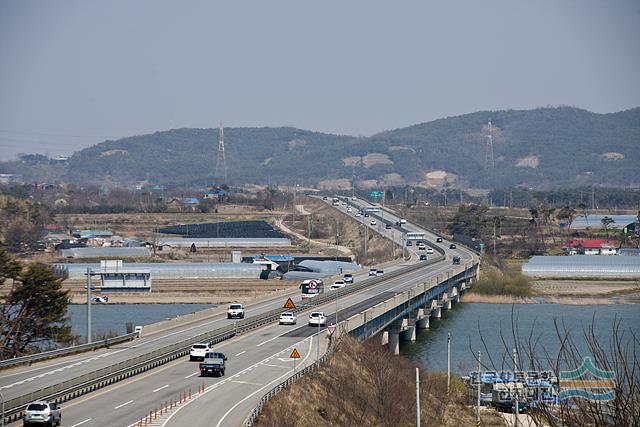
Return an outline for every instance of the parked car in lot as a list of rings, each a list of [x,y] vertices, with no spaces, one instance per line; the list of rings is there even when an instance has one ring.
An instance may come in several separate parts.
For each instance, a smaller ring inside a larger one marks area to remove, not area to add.
[[[420,255],[420,258],[419,256],[420,261],[426,261],[427,259],[427,255]]]
[[[436,240],[437,243],[442,243],[443,241],[444,240],[440,237],[439,236]]]
[[[206,353],[212,351],[212,346],[208,343],[197,343],[192,346],[190,350],[190,361],[201,360],[205,357]]]
[[[24,415],[23,422],[23,426],[35,425],[60,426],[62,417],[61,409],[54,402],[42,401],[36,401],[27,405]]]
[[[323,312],[313,312],[309,314],[308,326],[325,326],[326,324],[326,318]]]
[[[227,314],[229,319],[234,318],[244,318],[245,314],[245,312],[244,308],[242,304],[230,304],[228,309],[228,313]]]
[[[343,279],[345,283],[353,283],[354,281],[353,275],[348,273],[346,275],[345,273]]]
[[[292,312],[287,312],[289,311],[281,313],[279,320],[279,324],[282,325],[286,324],[295,325],[297,321],[297,319],[294,313]]]
[[[452,243],[449,245],[450,250],[451,249],[456,249],[456,244]]]

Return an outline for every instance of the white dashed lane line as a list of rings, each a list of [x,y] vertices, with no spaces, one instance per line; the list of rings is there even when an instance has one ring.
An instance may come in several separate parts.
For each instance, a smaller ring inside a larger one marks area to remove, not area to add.
[[[86,423],[92,420],[90,419],[86,419],[78,423],[74,424],[71,426],[69,427],[76,427]]]
[[[242,351],[235,355],[236,356],[238,356],[243,354],[247,351],[245,350]]]
[[[152,391],[154,393],[166,388],[170,386],[169,385],[165,385],[163,386],[158,388]]]
[[[195,372],[195,373],[189,375],[183,378],[187,379],[199,374],[199,372]]]
[[[115,407],[114,408],[114,409],[118,409],[127,405],[133,402],[135,400],[131,400],[127,402],[126,402]]]

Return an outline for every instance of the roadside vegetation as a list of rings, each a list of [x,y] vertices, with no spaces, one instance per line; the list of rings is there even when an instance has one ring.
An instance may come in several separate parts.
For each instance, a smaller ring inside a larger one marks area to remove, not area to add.
[[[257,426],[303,427],[346,426],[370,426],[391,427],[415,425],[416,410],[415,391],[415,367],[419,366],[402,357],[393,355],[384,347],[372,342],[361,343],[350,337],[344,337],[338,345],[328,361],[318,369],[279,394],[265,406],[264,410],[256,422]],[[458,426],[475,425],[475,413],[467,403],[467,390],[462,380],[452,377],[450,394],[446,392],[446,375],[442,373],[427,373],[421,368],[420,394],[421,426]],[[503,419],[494,413],[487,413],[483,418],[482,426],[505,426]]]
[[[66,315],[69,298],[67,291],[62,290],[60,279],[56,277],[50,267],[40,263],[24,264],[16,260],[4,249],[0,249],[0,287],[9,286],[9,291],[0,298],[0,360],[19,356],[60,344],[67,344],[73,341],[73,337],[70,326],[66,323]]]
[[[484,262],[480,279],[473,284],[472,292],[487,295],[503,295],[524,298],[531,297],[533,294],[532,288],[533,284],[533,280],[521,273],[519,266],[515,265],[504,265],[499,266],[490,262]]]

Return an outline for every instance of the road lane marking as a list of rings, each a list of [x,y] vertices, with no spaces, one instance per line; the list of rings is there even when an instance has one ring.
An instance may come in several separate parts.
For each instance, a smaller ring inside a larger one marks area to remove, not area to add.
[[[181,406],[180,406],[172,413],[169,416],[161,425],[163,427],[167,426],[171,419],[183,408],[189,405],[190,403],[195,401],[209,392],[216,389],[220,385],[245,372],[248,369],[245,369],[228,378],[204,389],[204,393],[196,395],[193,399],[188,401]],[[263,386],[251,394],[247,396],[241,401],[237,403],[227,412],[216,426],[219,427],[226,416],[240,404],[246,400],[275,382],[281,381],[281,379],[290,374],[291,369],[289,370],[279,377]],[[306,357],[300,362],[300,367],[304,363],[311,353],[311,350],[314,342],[311,339]],[[260,365],[274,356],[273,354],[252,366]],[[297,345],[307,340],[307,339],[300,341],[293,345]]]
[[[278,368],[291,369],[291,367],[289,366],[276,365],[270,364],[263,364],[263,366]]]
[[[90,421],[92,419],[88,418],[90,419],[86,419],[82,421],[71,426],[69,427],[76,427],[86,423]]]
[[[187,379],[199,374],[199,372],[195,372],[195,373],[189,375],[183,378]]]
[[[245,350],[244,350],[240,352],[235,355],[236,357],[245,353],[247,351]]]
[[[133,402],[135,400],[131,400],[115,407],[114,408],[114,409],[118,409],[127,405]]]
[[[231,382],[243,384],[254,385],[262,386],[263,384],[251,382],[246,381],[234,380]]]
[[[168,384],[151,391],[154,393],[166,388],[170,386]]]
[[[290,374],[288,370],[287,372],[252,393],[248,395],[243,399],[239,401],[234,405],[224,414],[215,427],[220,427],[227,416],[241,404],[245,401],[261,391],[275,382],[280,380],[286,376]],[[309,348],[306,355],[300,362],[300,366],[302,366],[311,353],[313,343],[312,339],[309,344]],[[318,334],[318,340],[321,338]],[[320,345],[319,341],[317,345]]]

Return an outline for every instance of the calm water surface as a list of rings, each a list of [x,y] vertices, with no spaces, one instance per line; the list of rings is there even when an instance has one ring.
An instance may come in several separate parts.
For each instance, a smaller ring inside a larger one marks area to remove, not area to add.
[[[553,320],[570,332],[582,355],[589,356],[583,332],[594,321],[595,333],[600,342],[607,342],[612,332],[612,324],[616,318],[621,321],[621,329],[637,331],[640,326],[640,305],[635,304],[619,305],[575,306],[552,304],[527,304],[519,305],[497,304],[463,303],[454,306],[453,311],[443,311],[443,317],[439,320],[431,319],[430,329],[418,332],[417,342],[401,342],[400,350],[401,354],[425,365],[427,369],[445,371],[447,366],[447,333],[451,331],[451,363],[452,371],[465,375],[476,367],[474,353],[481,350],[483,361],[488,359],[487,350],[496,369],[501,369],[503,365],[503,358],[506,354],[505,346],[510,353],[514,342],[513,334],[519,335],[519,342],[527,344],[531,335],[531,342],[536,342],[536,353],[544,356],[546,352],[556,355],[560,347]],[[482,343],[480,335],[484,339],[486,346]],[[501,334],[506,344],[502,343]]]
[[[146,325],[193,312],[215,307],[215,305],[205,304],[93,304],[92,309],[92,329],[94,340],[109,332],[113,332],[119,335],[126,333],[126,323],[130,322],[134,325]],[[68,309],[68,313],[73,333],[86,339],[87,324],[86,305],[71,304]]]

